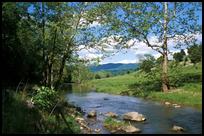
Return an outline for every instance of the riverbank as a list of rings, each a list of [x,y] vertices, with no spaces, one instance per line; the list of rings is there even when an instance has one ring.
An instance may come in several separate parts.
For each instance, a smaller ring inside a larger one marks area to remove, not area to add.
[[[163,102],[167,101],[172,103],[176,103],[181,105],[192,106],[198,108],[202,108],[202,64],[198,64],[197,67],[191,65],[189,66],[178,66],[175,68],[171,68],[169,73],[170,79],[170,83],[172,87],[170,91],[166,93],[161,92],[161,85],[158,74],[156,71],[152,77],[141,71],[134,72],[129,74],[113,77],[93,80],[88,83],[94,88],[95,88],[97,92],[101,92],[113,94],[132,96],[141,97],[147,99],[149,99]]]

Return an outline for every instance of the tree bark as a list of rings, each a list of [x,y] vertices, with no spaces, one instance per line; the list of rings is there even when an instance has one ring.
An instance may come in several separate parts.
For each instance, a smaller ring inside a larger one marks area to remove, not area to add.
[[[164,4],[164,36],[163,51],[163,57],[162,72],[162,88],[163,92],[168,92],[169,88],[170,90],[168,75],[168,61],[167,46],[167,32],[168,16],[168,4],[166,1]]]
[[[45,40],[44,42],[45,36],[45,26],[44,11],[44,4],[42,1],[42,39],[43,53],[43,63],[44,61],[43,68],[43,83],[46,87],[47,83],[47,60],[45,52]]]
[[[49,63],[48,66],[48,85],[47,83],[48,87],[51,87],[51,83],[52,73],[52,63]]]
[[[55,88],[58,88],[61,81],[61,79],[62,77],[65,64],[67,57],[68,59],[70,55],[69,52],[67,52],[63,55],[60,67],[59,72],[58,78],[55,85]]]

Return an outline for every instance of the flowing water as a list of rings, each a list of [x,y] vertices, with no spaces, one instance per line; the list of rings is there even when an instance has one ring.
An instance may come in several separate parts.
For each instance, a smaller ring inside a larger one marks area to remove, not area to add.
[[[114,95],[102,93],[92,92],[68,92],[66,95],[67,100],[71,103],[82,108],[85,113],[84,117],[89,121],[89,127],[94,128],[92,129],[98,128],[102,129],[100,133],[107,134],[111,133],[103,127],[103,122],[106,117],[104,114],[107,112],[114,112],[119,115],[118,119],[122,121],[122,115],[125,113],[134,111],[138,112],[142,114],[146,117],[146,121],[142,122],[129,122],[133,125],[141,129],[141,134],[157,134],[166,133],[171,134],[177,132],[170,131],[174,124],[182,127],[186,130],[180,133],[202,133],[202,111],[200,110],[188,107],[175,108],[171,106],[167,106],[158,102],[155,102],[134,97]],[[88,119],[86,117],[88,112],[92,110],[97,110],[97,119]]]

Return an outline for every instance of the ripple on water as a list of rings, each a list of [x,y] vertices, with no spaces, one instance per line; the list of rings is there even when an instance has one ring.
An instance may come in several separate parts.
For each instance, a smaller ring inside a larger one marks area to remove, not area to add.
[[[202,133],[202,112],[192,108],[187,107],[177,108],[172,107],[168,107],[160,103],[156,102],[147,101],[140,98],[131,97],[125,96],[113,95],[102,93],[91,92],[89,93],[82,93],[84,94],[77,93],[67,94],[68,101],[69,101],[79,106],[86,112],[85,116],[91,110],[95,109],[97,112],[97,119],[93,124],[93,121],[90,127],[95,128],[100,128],[102,133],[106,134],[109,133],[103,126],[103,121],[105,118],[104,114],[110,111],[118,114],[120,119],[122,119],[122,115],[127,112],[136,111],[143,114],[147,119],[144,123],[137,123],[131,122],[132,124],[141,129],[143,134],[160,133],[176,133],[171,131],[172,125],[179,125],[186,129],[186,133]],[[99,112],[103,113],[102,115],[98,114]],[[104,100],[105,97],[109,100]]]

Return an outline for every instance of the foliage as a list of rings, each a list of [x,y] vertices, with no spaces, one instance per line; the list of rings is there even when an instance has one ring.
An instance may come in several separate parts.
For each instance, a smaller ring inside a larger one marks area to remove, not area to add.
[[[201,45],[194,44],[188,48],[188,54],[190,55],[188,55],[192,63],[195,63],[193,64],[200,62],[201,61],[202,53],[202,45],[200,44]]]
[[[9,92],[11,93],[9,99],[7,99],[3,105],[2,115],[3,119],[2,129],[3,133],[9,134],[12,133],[30,133],[34,134],[43,133],[49,134],[70,133],[80,133],[80,129],[78,125],[73,117],[69,115],[69,111],[64,115],[67,121],[70,125],[71,126],[71,130],[70,130],[60,116],[56,116],[56,114],[51,114],[50,116],[50,111],[48,112],[43,110],[37,105],[36,105],[32,108],[28,108],[26,101],[31,99],[31,98],[21,93],[15,93]],[[62,108],[66,109],[69,107],[64,107]]]
[[[74,132],[70,132],[70,131],[67,127],[67,126],[62,119],[58,119],[58,117],[51,115],[53,116],[48,116],[48,117],[44,119],[44,121],[46,128],[46,132],[44,133],[51,134],[65,134],[78,133],[78,134],[80,133],[80,129],[78,124],[76,122],[74,118],[68,115],[67,117],[66,115],[66,119],[69,124],[70,124],[71,128],[71,130]]]
[[[156,65],[162,65],[163,60],[163,56],[162,55],[156,59]]]
[[[151,72],[151,69],[154,67],[155,63],[155,59],[152,55],[148,54],[145,54],[145,57],[142,61],[140,65],[140,69],[146,72],[147,73]]]
[[[173,54],[173,57],[177,63],[178,62],[184,61],[185,53],[183,49],[181,51]]]
[[[101,79],[101,76],[98,74],[96,74],[95,77],[95,79]]]
[[[52,88],[51,89],[47,87],[42,86],[42,87],[37,90],[36,94],[33,98],[34,104],[40,109],[47,111],[51,111],[51,109],[55,106],[53,105],[57,104],[58,100],[57,96],[57,92]]]
[[[127,125],[127,124],[123,122],[110,117],[107,117],[104,122],[104,128],[105,126],[108,130],[112,131],[113,130],[118,130],[118,128],[120,128]]]
[[[1,105],[5,108],[2,108],[2,132],[5,133],[39,133],[40,131],[37,125],[39,124],[42,117],[38,110],[36,109],[29,109],[26,104],[24,99],[21,94],[10,94],[10,95],[9,99],[5,101],[6,102]]]
[[[94,74],[92,73],[91,72],[88,68],[84,63],[78,63],[74,65],[72,69],[72,74],[73,80],[71,81],[78,83],[83,83],[89,80],[94,78]]]
[[[187,43],[191,43],[196,39],[193,35],[197,33],[201,34],[201,26],[198,22],[198,17],[195,12],[201,12],[201,3],[185,3],[181,2],[177,3],[163,2],[165,3],[149,2],[141,3],[143,2],[138,2],[124,3],[118,2],[116,3],[103,3],[98,6],[100,11],[99,14],[103,19],[107,26],[111,26],[108,29],[109,37],[114,37],[114,40],[119,44],[114,48],[118,49],[129,48],[134,47],[135,43],[136,42],[140,42],[154,50],[163,55],[162,79],[162,90],[166,92],[169,90],[168,68],[168,61],[167,59],[169,51],[168,45],[168,41],[171,40],[177,43],[177,47],[184,45],[183,42]],[[154,42],[152,42],[152,37],[155,37]],[[148,72],[150,68],[147,69],[146,72]],[[135,42],[129,43],[133,40]],[[118,12],[123,14],[117,14]]]

